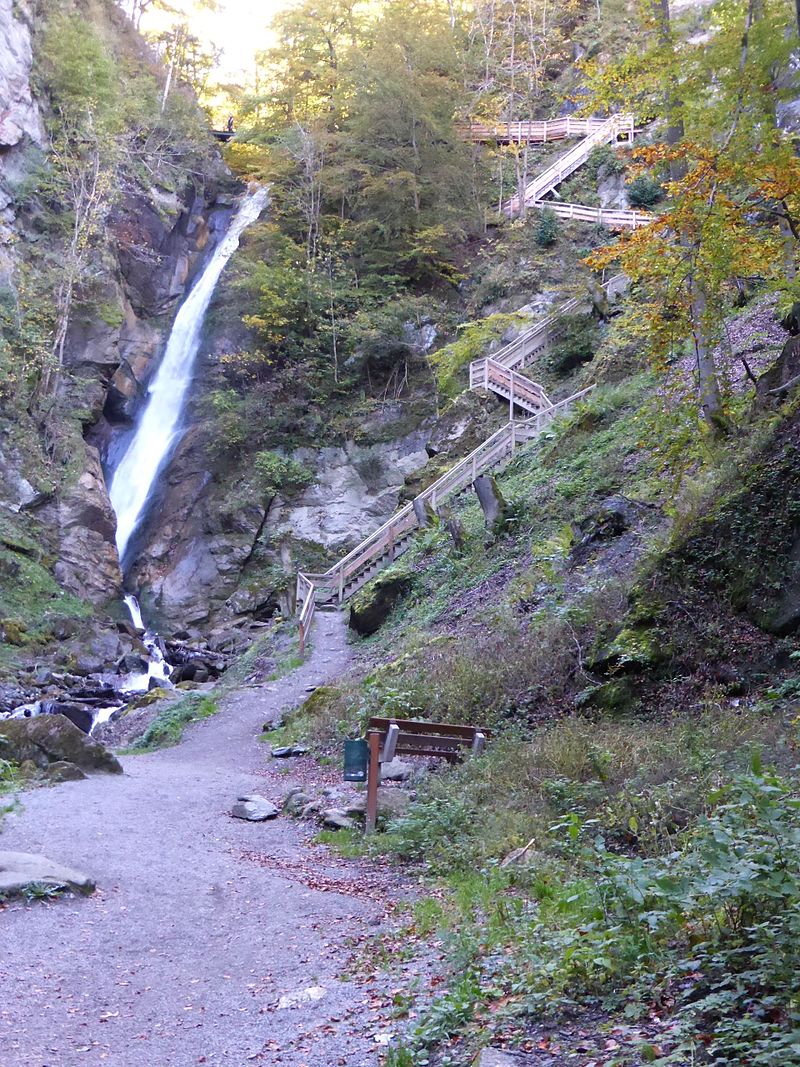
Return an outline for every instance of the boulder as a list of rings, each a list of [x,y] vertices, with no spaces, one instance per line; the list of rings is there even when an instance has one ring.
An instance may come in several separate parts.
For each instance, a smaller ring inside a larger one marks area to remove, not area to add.
[[[410,798],[407,792],[394,788],[378,787],[377,812],[379,818],[393,818],[402,816],[406,813],[410,804]],[[362,815],[366,813],[367,795],[363,793],[349,803],[343,812],[349,816]]]
[[[231,815],[235,818],[255,822],[265,821],[274,818],[279,814],[279,810],[272,802],[260,795],[247,795],[238,798],[231,811]]]
[[[17,895],[25,892],[30,887],[42,885],[53,888],[66,888],[85,894],[93,892],[95,888],[94,881],[81,872],[57,863],[41,855],[16,852],[0,851],[0,897]]]
[[[29,759],[43,770],[53,763],[68,762],[87,772],[122,773],[122,768],[118,760],[102,745],[92,740],[62,714],[51,714],[19,719],[0,720],[0,736],[9,743],[3,746],[4,757],[19,763]]]
[[[388,762],[381,764],[381,781],[397,781],[401,782],[406,781],[410,778],[413,772],[412,765],[396,758]]]
[[[42,714],[51,715],[62,715],[86,735],[90,732],[94,716],[92,710],[84,704],[61,701],[45,701],[42,705]]]
[[[148,660],[143,655],[134,652],[130,652],[121,657],[116,666],[117,673],[135,673],[133,674],[147,673],[149,666]]]
[[[287,813],[293,815],[299,815],[302,811],[311,801],[311,797],[301,789],[295,788],[290,791],[283,800],[283,810]]]
[[[87,776],[83,770],[74,764],[64,761],[56,761],[48,766],[43,773],[45,778],[52,783],[59,783],[69,781],[76,781],[85,779]]]
[[[521,1061],[519,1057],[512,1055],[500,1050],[491,1048],[486,1048],[481,1051],[473,1062],[473,1067],[520,1067]]]
[[[356,829],[356,822],[343,811],[336,809],[331,809],[321,813],[321,818],[324,828],[336,831],[346,829]]]
[[[411,586],[412,578],[410,570],[403,564],[396,564],[384,571],[358,593],[351,603],[349,619],[349,626],[361,635],[368,635],[377,631],[400,599],[407,593]]]

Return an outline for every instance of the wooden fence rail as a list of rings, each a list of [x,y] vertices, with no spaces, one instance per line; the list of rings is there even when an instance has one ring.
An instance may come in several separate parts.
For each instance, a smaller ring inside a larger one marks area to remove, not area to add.
[[[532,207],[539,209],[550,209],[560,218],[591,222],[602,225],[614,230],[629,229],[635,229],[652,223],[657,220],[658,216],[647,212],[643,212],[632,209],[613,209],[592,207],[557,201],[539,201],[532,202]]]
[[[572,115],[554,120],[487,123],[475,121],[458,125],[457,129],[465,139],[478,142],[513,143],[517,142],[546,143],[573,137],[584,137],[601,127],[606,120],[601,118],[577,118]]]

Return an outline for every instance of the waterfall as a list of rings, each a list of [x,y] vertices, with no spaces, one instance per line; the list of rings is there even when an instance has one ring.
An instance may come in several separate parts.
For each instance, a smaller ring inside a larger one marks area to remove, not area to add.
[[[145,406],[127,449],[113,472],[109,492],[110,500],[117,517],[116,541],[121,563],[132,537],[142,519],[151,490],[181,431],[181,417],[187,392],[191,382],[205,314],[224,266],[238,246],[241,234],[260,214],[268,201],[268,189],[259,187],[246,195],[223,238],[178,311],[159,367],[149,387]]]

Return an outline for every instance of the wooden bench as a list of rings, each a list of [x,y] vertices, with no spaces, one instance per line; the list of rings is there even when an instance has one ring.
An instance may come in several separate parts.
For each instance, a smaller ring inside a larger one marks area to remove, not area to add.
[[[490,731],[478,727],[420,721],[371,717],[368,724],[367,737],[369,748],[369,762],[366,819],[366,830],[371,833],[375,828],[377,817],[377,801],[381,764],[389,762],[397,756],[407,755],[440,757],[452,763],[457,762],[466,754],[480,755],[491,736]]]

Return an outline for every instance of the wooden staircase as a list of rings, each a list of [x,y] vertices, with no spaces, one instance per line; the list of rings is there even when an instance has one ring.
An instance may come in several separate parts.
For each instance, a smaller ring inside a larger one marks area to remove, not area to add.
[[[591,386],[558,403],[544,405],[530,418],[523,420],[512,419],[404,507],[324,573],[297,573],[297,603],[300,608],[299,621],[301,651],[305,644],[317,605],[333,601],[341,604],[356,592],[382,569],[390,564],[406,550],[418,529],[425,524],[425,517],[428,507],[435,512],[439,506],[471,486],[479,475],[502,469],[512,458],[517,448],[538,436],[552,421],[590,393],[595,386]]]
[[[509,401],[509,418],[513,419],[515,406],[533,415],[551,405],[542,387],[517,372],[538,358],[559,335],[561,318],[578,310],[583,302],[579,299],[571,299],[560,305],[556,312],[543,319],[493,355],[473,361],[470,365],[470,389],[486,389]],[[609,296],[619,291],[626,282],[625,275],[619,274],[604,283],[603,287]]]
[[[540,386],[519,372],[539,355],[558,334],[560,318],[578,309],[582,301],[573,298],[493,355],[474,361],[470,366],[470,389],[488,389],[509,402],[509,421],[324,573],[297,573],[300,645],[302,653],[318,605],[342,604],[407,549],[418,529],[425,525],[428,508],[435,513],[439,505],[471,486],[479,475],[499,470],[509,462],[518,447],[535,438],[554,420],[593,390],[594,385],[554,405]],[[616,115],[604,120],[568,118],[539,123],[532,122],[489,126],[476,123],[464,128],[464,136],[476,141],[548,141],[580,136],[584,138],[526,186],[523,198],[512,197],[500,207],[510,217],[518,213],[523,205],[552,209],[558,216],[600,223],[611,228],[635,227],[653,221],[653,217],[637,211],[612,211],[542,200],[585,162],[597,145],[616,142],[622,135],[631,144],[635,133],[632,115]],[[624,276],[616,276],[604,285],[608,293]],[[516,420],[516,408],[529,417]]]
[[[610,117],[593,129],[577,144],[564,153],[552,164],[532,180],[525,188],[523,196],[515,195],[501,205],[502,212],[510,218],[519,213],[523,205],[532,206],[543,199],[576,170],[585,163],[594,148],[607,143],[614,143],[623,135],[628,143],[632,143],[635,133],[633,116],[618,114]]]

